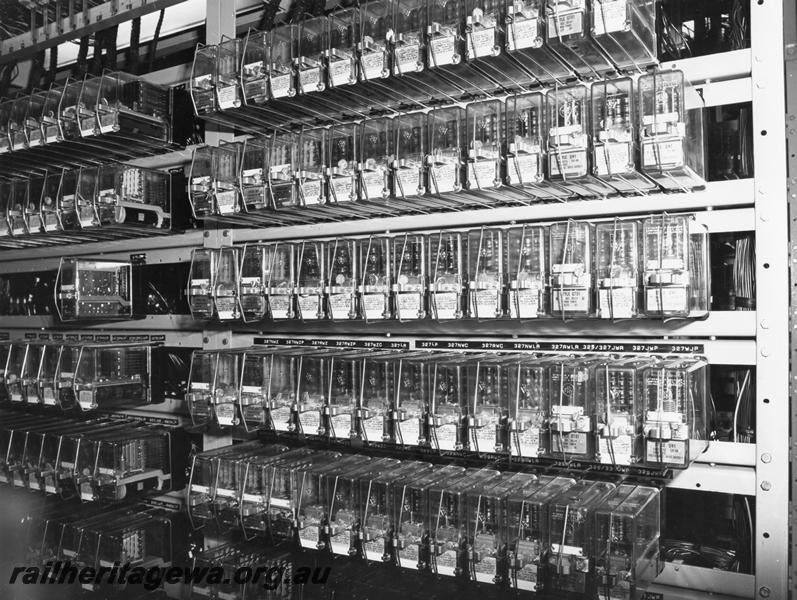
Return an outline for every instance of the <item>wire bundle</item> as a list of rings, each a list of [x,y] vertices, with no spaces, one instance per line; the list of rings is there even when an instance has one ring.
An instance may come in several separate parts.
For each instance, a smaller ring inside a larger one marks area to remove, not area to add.
[[[752,233],[736,238],[735,245],[735,257],[733,269],[733,285],[736,310],[755,310],[755,300],[754,243]]]

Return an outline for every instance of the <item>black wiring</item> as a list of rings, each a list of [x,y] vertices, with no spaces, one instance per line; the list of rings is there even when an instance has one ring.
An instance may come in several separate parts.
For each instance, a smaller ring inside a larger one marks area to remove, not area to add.
[[[138,74],[140,66],[140,43],[141,17],[137,17],[131,21],[131,28],[130,43],[127,58],[127,70],[133,74]]]
[[[115,26],[103,31],[103,46],[104,50],[103,61],[103,69],[116,70],[117,66],[118,46],[117,42],[118,34],[118,25]]]
[[[58,65],[58,45],[55,45],[50,48],[49,63],[49,67],[46,80],[45,87],[49,88],[55,81],[57,75]]]
[[[269,0],[264,3],[263,14],[258,29],[262,31],[268,31],[273,29],[276,16],[279,10],[280,0]]]
[[[78,54],[75,65],[73,66],[72,75],[80,78],[84,77],[87,73],[88,68],[87,67],[88,56],[90,41],[90,36],[86,35],[80,39]]]
[[[150,44],[149,57],[149,71],[152,72],[154,64],[163,23],[165,15],[165,9],[161,9],[153,38]]]
[[[45,66],[46,51],[41,49],[35,56],[32,61],[28,80],[27,93],[31,93],[33,89],[37,89],[40,85],[45,73]]]

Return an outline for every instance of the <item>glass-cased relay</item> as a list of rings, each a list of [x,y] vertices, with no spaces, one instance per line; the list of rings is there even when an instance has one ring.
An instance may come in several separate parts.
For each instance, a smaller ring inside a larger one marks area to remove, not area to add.
[[[239,248],[226,247],[215,250],[217,254],[215,276],[212,283],[212,293],[215,318],[221,321],[234,320],[238,319],[240,315],[238,300],[239,262]]]
[[[575,480],[564,477],[555,477],[542,475],[522,489],[513,489],[506,495],[506,513],[508,568],[510,587],[515,590],[530,592],[538,592],[544,589],[547,570],[547,558],[550,542],[549,520],[548,516],[549,500],[575,484]]]
[[[326,405],[329,391],[332,363],[332,357],[328,352],[320,351],[312,353],[307,353],[301,357],[299,364],[296,405],[295,410],[299,433],[306,435],[319,435],[323,432],[321,417]]]
[[[360,56],[359,61],[360,66],[359,77],[361,82],[368,82],[387,78],[391,74],[390,66],[389,37],[391,18],[391,0],[372,0],[360,5],[358,47]]]
[[[241,446],[236,447],[229,445],[192,455],[186,496],[187,511],[192,528],[197,529],[203,526],[213,518],[212,503],[215,493],[218,469],[218,457],[238,451]]]
[[[194,319],[211,319],[214,315],[214,308],[212,294],[212,286],[216,271],[216,262],[217,254],[211,249],[192,249],[187,295],[190,313]]]
[[[510,380],[510,363],[507,357],[484,355],[470,361],[467,374],[472,395],[468,402],[467,423],[470,450],[479,454],[504,453],[510,449],[506,439],[509,411],[505,399],[511,395]]]
[[[62,321],[120,319],[130,319],[133,315],[132,282],[132,266],[130,262],[99,259],[66,258],[61,258],[56,283],[56,306],[59,317]]]
[[[547,311],[546,294],[546,231],[544,227],[524,224],[507,228],[504,233],[504,242],[506,278],[508,282],[507,305],[507,314],[514,319],[531,319],[545,315]]]
[[[357,72],[357,56],[356,41],[359,10],[354,7],[334,11],[328,15],[329,37],[329,46],[327,55],[328,65],[328,78],[330,88],[336,88],[355,85],[358,81]]]
[[[431,388],[428,417],[430,442],[433,449],[442,450],[460,450],[468,447],[466,419],[470,397],[470,388],[467,376],[469,358],[463,355],[455,354],[439,356],[430,367],[432,375],[430,382]]]
[[[602,319],[625,319],[637,317],[640,312],[640,303],[641,275],[639,269],[639,227],[637,221],[614,221],[595,224],[595,258],[597,297],[596,316]]]
[[[591,102],[592,170],[596,177],[622,194],[643,194],[651,192],[657,188],[654,182],[640,173],[637,168],[638,154],[636,114],[633,81],[631,78],[607,79],[591,84]]]
[[[266,287],[267,264],[272,260],[276,244],[245,244],[242,249],[237,292],[241,315],[244,322],[254,322],[264,319],[268,316],[268,297]]]
[[[58,375],[58,362],[63,347],[58,344],[43,345],[40,367],[37,376],[36,386],[38,398],[40,403],[45,406],[57,406],[57,390],[56,383]]]
[[[468,310],[470,318],[479,319],[491,319],[504,317],[504,277],[505,279],[503,256],[504,230],[494,227],[483,227],[467,232],[468,264]]]
[[[704,359],[680,358],[670,360],[662,359],[644,369],[642,375],[644,418],[643,428],[645,465],[656,468],[686,468],[708,447],[707,425],[707,365]]]
[[[512,358],[509,367],[509,391],[507,398],[509,411],[508,420],[509,450],[512,456],[523,458],[535,458],[545,453],[548,447],[548,442],[546,434],[547,420],[548,379],[549,373],[547,362],[544,358],[533,355],[519,355]]]
[[[199,219],[215,215],[213,173],[213,146],[199,146],[193,150],[189,174],[189,183],[188,187],[190,204],[194,218]]]
[[[303,320],[316,320],[324,318],[323,294],[325,285],[324,270],[325,264],[324,259],[325,243],[320,241],[302,241],[296,249],[296,300],[297,316]]]
[[[38,377],[40,367],[43,353],[45,346],[41,344],[28,343],[26,347],[22,368],[20,374],[20,385],[23,401],[29,404],[39,404],[39,399],[37,387]]]
[[[546,21],[544,13],[545,0],[504,0],[505,36],[505,45],[510,57],[517,61],[534,77],[541,82],[552,82],[560,83],[572,76],[572,70],[559,55],[551,51],[546,42]]]
[[[463,315],[464,303],[463,237],[461,233],[453,231],[428,234],[428,253],[429,295],[430,315],[433,319],[440,320],[460,319]]]
[[[358,192],[358,155],[359,125],[351,123],[346,124],[333,125],[329,131],[329,158],[329,196],[330,202],[336,205],[344,205],[339,210],[346,215],[351,209],[345,207],[346,203],[356,201]]]
[[[98,167],[81,167],[79,171],[75,199],[78,222],[81,229],[86,230],[99,226],[96,201]],[[12,235],[26,233],[24,224],[23,211],[27,198],[27,180],[16,180],[12,185],[12,195],[9,207],[9,219],[12,229]]]
[[[569,86],[556,88],[547,92],[545,103],[545,123],[549,179],[558,186],[582,197],[604,197],[618,193],[615,189],[594,176],[591,164],[589,114],[589,88],[582,83]]]
[[[593,460],[595,456],[595,432],[593,427],[594,409],[594,369],[593,361],[572,357],[553,361],[549,366],[548,376],[549,390],[548,399],[549,455],[559,460]]]
[[[581,78],[593,79],[600,78],[601,74],[612,70],[613,66],[594,39],[590,36],[592,26],[591,15],[592,0],[545,0],[546,44],[554,52],[560,56]]]
[[[430,566],[430,548],[429,543],[432,520],[439,510],[439,503],[433,507],[429,501],[430,488],[434,485],[440,487],[445,486],[448,481],[456,482],[465,474],[465,467],[447,465],[428,472],[394,487],[395,505],[398,509],[394,541],[397,564],[402,568],[417,570],[428,570]]]
[[[321,426],[332,440],[349,440],[356,436],[355,417],[358,407],[358,398],[362,381],[363,355],[357,351],[331,355],[329,359],[329,379],[327,400],[324,407],[324,421]]]
[[[596,399],[595,403],[596,431],[598,438],[597,459],[601,464],[626,465],[640,463],[642,458],[642,415],[643,411],[641,395],[642,370],[650,361],[639,358],[627,358],[602,361],[596,365],[594,375]]]
[[[298,448],[281,454],[262,469],[262,476],[258,478],[264,480],[266,495],[266,525],[268,534],[278,543],[289,540],[295,540],[297,508],[298,491],[302,488],[303,480],[310,465],[326,464],[340,458],[340,454],[328,452],[314,452],[306,448]]]
[[[259,211],[258,218],[265,217],[263,211],[269,207],[268,184],[268,149],[269,139],[265,136],[254,138],[247,138],[241,142],[241,155],[239,176],[242,205],[242,212],[247,214]]]
[[[377,354],[366,353],[363,357],[363,362],[361,368],[361,381],[358,396],[358,404],[356,420],[357,431],[363,441],[379,443],[392,440],[391,414],[393,410],[395,394],[398,385],[396,379],[401,358],[393,353]]]
[[[240,424],[240,418],[238,413],[241,367],[241,355],[236,352],[220,352],[217,361],[212,391],[213,397],[213,411],[214,421],[222,428],[227,428]]]
[[[391,272],[393,276],[393,293],[395,317],[400,321],[419,319],[426,317],[427,272],[426,249],[426,240],[423,235],[406,233],[392,238],[391,247]]]
[[[329,547],[333,554],[346,556],[358,554],[354,543],[358,538],[361,525],[359,506],[360,478],[370,478],[384,471],[395,469],[401,463],[396,459],[373,459],[363,456],[358,456],[359,461],[335,477],[328,477],[326,481],[330,502],[328,530],[329,534]]]
[[[26,204],[23,211],[23,217],[26,229],[29,234],[34,235],[40,234],[43,230],[43,224],[41,212],[41,203],[45,188],[46,178],[46,174],[30,177]]]
[[[393,543],[400,506],[396,491],[408,482],[424,476],[432,471],[432,464],[413,461],[404,461],[399,467],[393,470],[380,472],[371,479],[360,479],[359,484],[359,500],[360,520],[362,524],[360,545],[363,556],[366,560],[376,562],[391,562],[394,555]]]
[[[305,203],[307,199],[299,195],[298,188],[295,178],[295,172],[299,159],[297,147],[299,140],[297,135],[293,133],[276,133],[268,139],[268,189],[271,207],[278,211],[295,207],[299,204],[298,196]],[[318,189],[320,194],[323,190],[322,184]]]
[[[151,401],[151,388],[152,358],[151,345],[121,345],[115,346],[85,345],[81,347],[74,374],[73,389],[79,407],[85,411],[98,408],[109,409],[137,406]]]
[[[702,317],[708,312],[710,300],[708,258],[708,237],[706,227],[696,222],[692,215],[663,215],[646,218],[642,224],[644,314],[649,317]]]
[[[595,563],[595,594],[620,600],[632,600],[644,584],[652,582],[662,568],[659,552],[661,502],[659,488],[623,484],[595,511],[596,533],[593,552]]]
[[[516,191],[524,198],[532,197],[545,200],[566,199],[573,195],[572,192],[556,186],[546,179],[547,158],[546,151],[544,121],[545,95],[539,92],[509,95],[506,100],[505,107],[506,144],[507,148],[506,181],[510,187],[508,192]]]
[[[358,274],[360,281],[360,307],[361,315],[366,321],[387,319],[391,317],[391,239],[388,235],[372,236],[357,241],[357,254],[359,262]]]
[[[62,410],[66,411],[75,408],[77,404],[77,400],[74,388],[74,374],[76,371],[78,359],[80,355],[81,346],[76,344],[68,344],[61,347],[56,368],[55,389],[56,399],[56,403]]]
[[[28,203],[29,180],[26,178],[11,179],[10,188],[10,192],[7,202],[6,214],[10,230],[12,236],[23,236],[29,233],[26,223],[25,216],[25,208]],[[96,226],[96,220],[94,217],[93,194],[88,197],[88,214],[89,218],[86,222],[80,221],[83,228]],[[96,169],[85,169],[92,173],[96,173]]]
[[[372,119],[365,119],[360,125],[359,160],[359,177],[358,200],[366,202],[383,202],[391,196],[390,168],[393,158],[392,140],[393,132],[393,119],[386,117]]]
[[[269,67],[269,55],[268,42],[270,38],[270,33],[256,30],[250,30],[245,38],[242,50],[242,61],[240,74],[243,102],[248,105],[261,105],[266,103],[269,97],[268,85]]]
[[[294,429],[293,416],[293,410],[296,403],[296,392],[301,362],[301,357],[295,353],[274,350],[266,358],[266,376],[267,391],[265,395],[267,421],[273,430],[279,432],[287,432]]]
[[[129,435],[95,441],[95,452],[93,466],[93,474],[90,483],[94,499],[114,502],[143,495],[145,490],[170,491],[172,477],[171,432],[164,429],[147,428],[132,432]],[[84,493],[84,483],[81,487],[81,497]]]
[[[331,320],[343,320],[356,318],[357,314],[358,268],[357,241],[350,239],[337,239],[327,242],[326,257],[328,262],[326,270],[327,283],[326,288],[326,312]]]
[[[240,170],[242,144],[235,142],[221,144],[212,148],[212,177],[214,214],[220,216],[238,215],[241,211]]]
[[[405,77],[423,73],[426,67],[425,54],[425,35],[426,3],[421,0],[392,0],[392,16],[391,27],[393,35],[392,64],[392,73],[394,77]]]
[[[656,13],[654,4],[646,0],[591,0],[590,20],[591,24],[590,37],[621,71],[639,72],[646,67],[657,63],[656,30]]]
[[[485,190],[492,190],[502,187],[503,137],[504,133],[503,122],[504,104],[499,100],[486,100],[469,103],[466,107],[466,132],[468,144],[468,155],[466,179],[466,188],[474,194]],[[491,191],[489,197],[492,202],[496,200],[496,193]]]
[[[447,576],[461,576],[468,572],[468,516],[467,503],[469,494],[477,494],[488,485],[496,483],[500,476],[499,472],[489,469],[469,469],[458,481],[454,482],[450,480],[431,484],[428,494],[428,514],[430,518],[428,524],[431,568],[434,573]]]
[[[241,89],[239,81],[242,45],[243,40],[236,38],[229,38],[223,35],[217,49],[217,64],[214,83],[217,106],[220,111],[241,107]]]
[[[303,129],[298,137],[298,168],[297,173],[299,198],[303,207],[324,205],[327,201],[326,175],[327,167],[327,149],[329,130],[323,127]]]
[[[688,87],[683,71],[671,70],[642,75],[639,79],[637,85],[642,172],[666,190],[684,192],[705,187],[705,163],[702,115],[701,110],[687,110],[687,105],[700,107],[704,104],[692,87]]]
[[[191,418],[194,425],[202,425],[207,423],[211,420],[213,405],[213,385],[219,352],[195,350],[192,355],[189,375],[188,388],[186,394],[186,400]]]
[[[394,411],[392,415],[393,434],[396,444],[406,446],[428,446],[427,423],[428,399],[430,395],[430,385],[429,378],[433,376],[433,370],[429,367],[430,356],[426,353],[418,355],[408,355],[402,354],[398,359],[397,371],[395,375],[396,381],[396,394]]]
[[[328,548],[328,539],[327,530],[329,523],[329,514],[331,499],[329,495],[335,488],[327,485],[327,479],[335,481],[339,472],[351,466],[353,460],[359,461],[360,457],[347,456],[340,458],[333,463],[309,461],[293,471],[291,489],[291,504],[295,511],[299,542],[302,548],[323,550]]]
[[[423,113],[399,114],[393,121],[393,140],[391,152],[394,157],[392,176],[393,180],[393,194],[397,199],[410,200],[420,206],[425,206],[427,201],[420,199],[427,193],[426,174],[426,162],[428,138],[427,129],[427,115]]]
[[[580,480],[549,501],[548,509],[549,535],[547,542],[547,573],[546,592],[557,593],[590,594],[594,568],[593,546],[596,532],[595,512],[615,489],[615,485],[607,482]]]
[[[270,97],[276,100],[296,96],[296,85],[294,79],[295,72],[293,66],[294,53],[293,40],[295,35],[294,30],[298,28],[298,24],[285,24],[273,28],[268,34],[269,38],[267,42],[269,57],[268,77]]]
[[[161,229],[168,229],[171,223],[170,175],[161,171],[117,164],[99,166],[97,177],[97,216],[101,226],[115,225],[134,226],[146,226]]]
[[[464,2],[457,0],[439,0],[427,3],[427,63],[431,69],[449,68],[463,62],[464,56]]]
[[[59,193],[63,171],[59,169],[48,170],[44,178],[44,182],[39,204],[42,230],[46,233],[56,232],[63,229],[58,203]],[[0,220],[0,236],[4,235],[4,225],[7,229],[7,224],[4,220]],[[3,199],[2,184],[0,184],[0,214],[2,210]]]
[[[327,35],[328,31],[328,25],[326,16],[311,17],[304,16],[297,26],[291,29],[296,38],[293,45],[297,50],[297,55],[294,60],[298,73],[298,94],[306,94],[323,91],[326,87],[325,74],[325,63],[324,58],[328,45]]]
[[[65,169],[63,170],[56,203],[57,210],[60,217],[61,228],[65,231],[78,231],[81,227],[78,216],[76,199],[77,195],[80,169]],[[9,210],[11,188],[9,183],[6,189],[6,212]],[[10,218],[6,220],[9,229],[9,234],[11,233],[10,226]]]
[[[247,432],[265,429],[267,425],[267,413],[269,406],[269,393],[272,374],[273,354],[259,351],[245,351],[240,355],[241,373],[238,394],[238,409],[240,413],[241,423]]]
[[[592,225],[587,222],[569,220],[565,222],[554,223],[549,228],[549,298],[551,315],[559,318],[588,317],[593,313],[592,288]]]
[[[18,402],[25,402],[21,385],[21,379],[27,347],[26,343],[13,343],[8,346],[8,351],[6,356],[4,372],[4,382],[5,391],[9,401],[13,403]]]
[[[506,527],[508,520],[507,510],[508,506],[507,498],[510,493],[520,494],[536,485],[537,476],[527,473],[503,474],[498,480],[492,480],[480,489],[467,495],[468,526],[467,531],[469,549],[468,567],[472,579],[478,582],[502,585],[508,581],[508,568],[509,564],[508,541],[510,536],[514,536],[515,532],[509,532]]]
[[[190,92],[196,115],[208,115],[218,110],[214,86],[217,64],[218,45],[204,46],[200,44],[195,51],[191,72],[190,87]]]
[[[429,180],[428,189],[435,196],[458,194],[463,188],[463,173],[464,159],[467,150],[465,112],[462,108],[455,106],[434,109],[428,113],[427,128],[429,139],[429,155],[427,159]],[[448,200],[452,206],[457,206],[461,202],[456,196]]]

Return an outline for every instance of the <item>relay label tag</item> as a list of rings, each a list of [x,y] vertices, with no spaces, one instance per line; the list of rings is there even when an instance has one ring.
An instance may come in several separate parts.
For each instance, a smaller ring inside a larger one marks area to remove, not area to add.
[[[509,25],[507,38],[510,51],[511,51],[539,46],[538,25],[538,19],[534,18],[528,19],[516,19]]]
[[[456,45],[455,38],[452,34],[451,36],[443,36],[434,38],[430,40],[430,62],[432,66],[444,66],[454,64],[459,62],[458,58],[455,54]]]
[[[510,317],[515,318],[527,319],[538,317],[540,294],[539,288],[529,288],[527,289],[511,290],[509,306],[510,310]]]
[[[593,35],[599,35],[623,31],[626,29],[627,15],[626,16],[627,0],[601,0],[600,2],[596,2],[592,4],[593,14]]]
[[[459,294],[452,292],[435,292],[433,295],[433,304],[435,311],[434,317],[440,320],[455,319],[459,317],[458,313],[459,305]]]
[[[271,408],[270,413],[274,428],[276,431],[285,432],[289,431],[290,423],[291,411],[290,407],[281,407],[277,408]]]
[[[394,53],[394,75],[398,76],[404,74],[413,73],[419,70],[420,47],[416,44],[409,44],[396,47]]]
[[[508,179],[510,184],[515,185],[521,185],[531,183],[536,179],[539,172],[539,154],[532,154],[524,153],[516,156],[509,160],[510,167],[508,170]]]

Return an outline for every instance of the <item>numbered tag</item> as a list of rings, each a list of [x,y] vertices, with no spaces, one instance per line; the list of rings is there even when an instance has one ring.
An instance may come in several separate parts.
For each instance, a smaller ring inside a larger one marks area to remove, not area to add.
[[[538,47],[542,44],[538,34],[539,30],[538,19],[532,18],[530,19],[517,19],[509,25],[507,36],[508,45],[510,51],[514,51],[522,49]]]
[[[435,318],[439,320],[459,319],[461,315],[460,308],[460,295],[455,292],[434,292],[432,295]]]
[[[362,308],[364,315],[367,320],[378,320],[385,319],[386,313],[386,296],[382,293],[364,293],[361,298]]]
[[[513,456],[535,458],[539,456],[540,442],[540,429],[532,427],[523,431],[519,431],[514,434],[515,442],[512,446],[511,452]]]
[[[320,296],[315,294],[303,295],[298,296],[298,302],[300,311],[300,315],[303,320],[316,320],[320,318],[319,312],[320,300]]]

